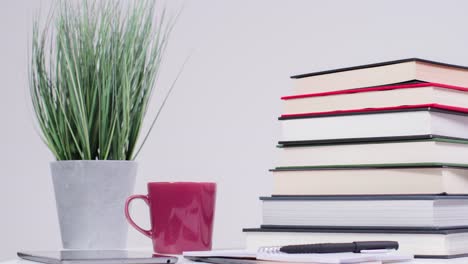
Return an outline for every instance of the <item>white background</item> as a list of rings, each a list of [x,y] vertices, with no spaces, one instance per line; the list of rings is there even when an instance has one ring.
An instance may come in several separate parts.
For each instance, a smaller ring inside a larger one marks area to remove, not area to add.
[[[272,185],[268,171],[275,163],[275,145],[280,133],[277,118],[281,111],[280,96],[290,94],[292,84],[289,75],[410,57],[418,57],[456,64],[468,65],[468,1],[395,1],[326,1],[185,0],[184,10],[173,35],[159,88],[164,91],[176,75],[186,57],[191,56],[182,76],[157,125],[138,160],[140,165],[136,193],[145,193],[145,183],[149,181],[216,181],[218,185],[218,199],[214,240],[215,248],[243,247],[242,227],[257,227],[261,221],[259,196],[270,194]],[[54,159],[35,132],[27,94],[28,37],[31,31],[32,17],[39,7],[46,11],[51,1],[29,0],[0,0],[0,221],[0,260],[12,258],[19,249],[54,249],[60,246],[53,193],[47,164]],[[150,241],[135,231],[130,230],[129,247],[150,247]],[[142,204],[136,204],[135,212],[137,220],[148,225],[146,207]],[[182,1],[166,1],[171,9],[179,9]]]

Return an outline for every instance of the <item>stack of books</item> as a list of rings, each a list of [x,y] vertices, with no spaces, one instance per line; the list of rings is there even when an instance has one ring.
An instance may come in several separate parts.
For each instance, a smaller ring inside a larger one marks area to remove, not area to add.
[[[272,197],[261,197],[263,205],[263,222],[261,227],[244,229],[247,239],[247,248],[253,249],[263,246],[309,243],[342,242],[369,240],[394,240],[399,242],[401,252],[414,254],[420,263],[468,263],[468,87],[468,67],[459,66],[414,58],[294,76],[294,95],[283,97],[284,113],[279,119],[282,126],[282,138],[278,143],[279,160],[276,168],[272,169],[274,188]]]

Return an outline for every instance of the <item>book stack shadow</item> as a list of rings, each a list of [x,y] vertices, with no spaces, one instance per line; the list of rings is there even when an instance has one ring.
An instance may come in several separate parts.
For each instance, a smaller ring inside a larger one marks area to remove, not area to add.
[[[275,168],[271,169],[274,185],[273,194],[269,197],[261,197],[263,222],[260,228],[245,228],[247,248],[252,249],[264,246],[310,243],[345,242],[373,240],[394,240],[399,242],[399,252],[414,254],[417,263],[468,263],[468,87],[468,67],[418,59],[400,60],[293,76],[294,84],[293,96],[283,96],[284,113],[278,118],[282,128],[282,136],[277,146],[279,157]]]

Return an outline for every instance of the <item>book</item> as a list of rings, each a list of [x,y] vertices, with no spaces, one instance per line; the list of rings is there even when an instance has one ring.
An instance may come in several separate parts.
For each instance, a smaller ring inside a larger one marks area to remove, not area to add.
[[[360,164],[402,163],[436,162],[437,163],[462,163],[467,162],[468,152],[468,140],[464,140],[445,138],[428,135],[426,138],[418,139],[387,138],[379,141],[379,138],[363,138],[361,142],[345,141],[312,142],[304,143],[300,141],[292,142],[288,142],[278,145],[278,157],[277,166],[311,166],[341,164],[345,165]]]
[[[468,228],[468,195],[423,195],[408,195],[392,196],[386,195],[374,196],[370,195],[358,196],[347,196],[339,195],[337,196],[283,196],[261,197],[263,221],[262,227],[279,227],[284,228],[289,226],[298,227],[317,227],[328,228],[337,227],[350,229],[356,227],[372,228],[429,229],[452,228]]]
[[[291,76],[293,80],[293,89],[296,94],[315,93],[357,88],[387,85],[398,83],[409,83],[428,82],[443,83],[458,86],[468,86],[468,67],[449,64],[427,60],[415,58],[404,59],[364,65],[310,73]]]
[[[468,229],[462,229],[417,230],[395,229],[335,229],[313,228],[247,228],[243,230],[246,236],[246,246],[248,250],[256,250],[261,247],[268,245],[272,246],[294,244],[325,243],[336,243],[354,241],[366,241],[391,240],[400,242],[398,251],[404,254],[410,254],[417,258],[445,258],[466,257],[468,252]]]
[[[404,106],[390,109],[386,108],[378,109],[364,109],[344,111],[339,113],[325,114],[310,114],[302,116],[284,116],[280,117],[282,130],[282,137],[281,141],[302,141],[336,139],[353,138],[390,137],[425,135],[429,134],[450,137],[463,138],[468,135],[468,112],[456,111],[452,108],[438,105],[430,106]]]
[[[266,247],[262,247],[257,250],[220,250],[183,252],[184,258],[204,262],[208,259],[216,258],[220,260],[226,260],[230,259],[235,260],[261,260],[261,263],[282,263],[306,263],[339,264],[364,263],[368,264],[376,262],[379,263],[394,263],[412,260],[413,256],[409,254],[402,254],[394,250],[368,251],[361,253],[344,252],[340,253],[303,254],[290,254],[279,252],[276,248]],[[229,263],[227,262],[218,262],[221,263]],[[217,262],[209,262],[212,263],[219,263]]]
[[[302,261],[298,262],[290,261],[281,261],[275,260],[273,261],[269,260],[244,258],[222,257],[202,257],[188,256],[184,258],[192,261],[201,263],[224,264],[273,264],[296,263],[319,264],[375,264],[392,263],[396,263],[413,264],[409,260],[395,261],[391,260],[387,261],[366,261],[360,262],[362,261],[355,262],[355,260],[350,260],[353,262],[335,262],[331,263],[327,262],[328,263],[318,262],[306,262]]]
[[[438,104],[464,108],[468,109],[468,88],[447,85],[434,83],[422,83],[418,84],[395,85],[349,90],[343,90],[332,92],[295,95],[282,97],[284,108],[284,114],[291,114],[321,112],[340,110],[357,109],[410,105],[433,104]]]
[[[468,170],[464,164],[426,163],[407,164],[377,164],[341,165],[298,167],[278,167],[272,170],[273,178],[273,195],[349,195],[372,194],[376,195],[385,194],[438,194],[442,193],[455,194],[468,194]]]

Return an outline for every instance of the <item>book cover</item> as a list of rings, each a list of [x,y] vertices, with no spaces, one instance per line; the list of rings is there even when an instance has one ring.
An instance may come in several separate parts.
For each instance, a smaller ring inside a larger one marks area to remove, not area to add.
[[[357,70],[361,69],[379,67],[410,62],[419,62],[437,65],[452,68],[457,68],[461,69],[468,70],[468,66],[464,66],[452,64],[430,60],[418,58],[407,58],[403,59],[381,62],[355,66],[339,68],[330,70],[294,75],[289,78],[297,79],[321,75],[336,73],[340,72]],[[410,80],[413,81],[420,81],[418,80]]]
[[[382,137],[353,138],[330,139],[318,140],[309,140],[287,141],[278,141],[277,147],[282,148],[301,146],[311,146],[334,145],[366,144],[383,143],[413,142],[429,141],[442,142],[452,143],[459,144],[468,144],[468,138],[460,138],[443,136],[431,134],[427,134],[423,135],[396,136]]]
[[[320,170],[351,170],[374,169],[385,169],[424,168],[453,168],[464,169],[468,168],[468,164],[441,163],[433,162],[423,162],[421,163],[401,163],[379,164],[356,164],[342,165],[338,164],[334,165],[312,166],[299,166],[281,167],[277,167],[269,171],[297,171]]]

